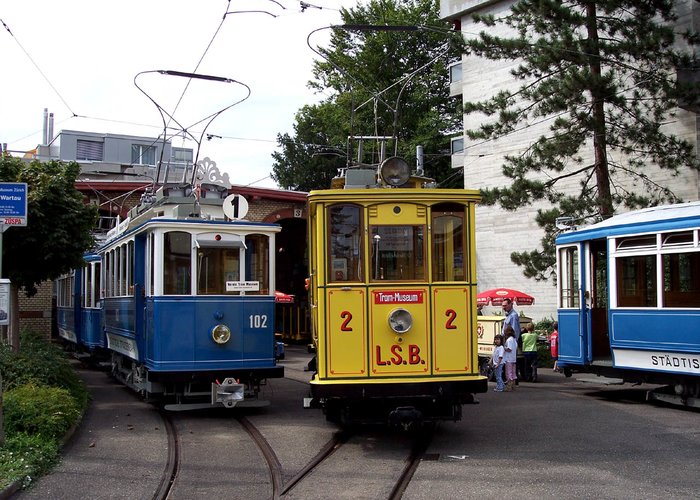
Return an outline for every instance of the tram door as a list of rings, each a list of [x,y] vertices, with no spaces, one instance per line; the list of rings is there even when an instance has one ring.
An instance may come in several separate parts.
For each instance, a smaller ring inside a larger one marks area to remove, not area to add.
[[[588,334],[590,324],[586,301],[585,279],[582,282],[583,267],[582,262],[586,260],[580,256],[583,245],[579,244],[559,247],[557,251],[558,287],[559,358],[562,364],[568,363],[577,365],[581,365],[587,362],[589,349]]]
[[[611,358],[608,330],[608,270],[607,239],[592,240],[589,244],[588,261],[589,268],[586,273],[590,295],[587,299],[590,329],[590,343],[591,361]]]

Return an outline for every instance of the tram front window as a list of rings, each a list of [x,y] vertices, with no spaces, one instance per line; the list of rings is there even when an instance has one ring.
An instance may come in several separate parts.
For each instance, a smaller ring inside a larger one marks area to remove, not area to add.
[[[432,263],[434,281],[462,281],[466,279],[465,270],[466,266],[464,249],[465,247],[463,225],[464,214],[461,206],[455,206],[453,211],[447,211],[452,207],[439,205],[433,210],[432,249],[433,254]]]
[[[330,268],[328,273],[329,281],[362,281],[362,250],[360,245],[362,229],[359,207],[351,205],[330,206],[328,216],[330,257],[329,262]]]
[[[424,226],[372,226],[370,243],[372,252],[371,277],[372,281],[414,281],[423,280],[425,276],[424,239]]]
[[[240,294],[238,291],[226,292],[226,281],[235,282],[240,281],[240,250],[237,248],[229,248],[200,246],[197,252],[197,266],[198,270],[197,289],[197,295],[209,295]]]
[[[248,235],[245,240],[246,246],[245,277],[246,281],[258,282],[259,286],[258,291],[250,291],[245,293],[250,294],[269,294],[269,238],[264,235]]]

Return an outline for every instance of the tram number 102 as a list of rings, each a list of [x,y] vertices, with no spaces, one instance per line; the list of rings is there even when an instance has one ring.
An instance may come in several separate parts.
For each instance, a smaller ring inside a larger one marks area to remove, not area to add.
[[[267,326],[268,319],[267,315],[249,315],[249,327],[259,329],[268,327]]]

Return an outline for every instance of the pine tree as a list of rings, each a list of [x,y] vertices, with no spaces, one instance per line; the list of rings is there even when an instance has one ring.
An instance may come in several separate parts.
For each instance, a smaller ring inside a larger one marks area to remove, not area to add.
[[[657,169],[677,175],[700,169],[693,145],[667,132],[663,125],[676,114],[679,105],[698,109],[697,86],[677,80],[676,74],[695,71],[697,65],[691,50],[698,41],[694,33],[677,33],[675,29],[677,18],[672,0],[522,0],[513,4],[510,15],[497,19],[489,15],[475,16],[475,21],[489,28],[502,27],[512,30],[512,36],[495,36],[483,30],[476,39],[467,41],[471,53],[488,59],[518,61],[510,73],[520,86],[512,91],[502,91],[486,101],[465,103],[465,113],[480,112],[488,116],[478,129],[466,131],[469,139],[490,140],[506,137],[515,131],[548,119],[548,133],[535,139],[523,154],[506,156],[502,169],[510,185],[483,189],[484,201],[511,211],[537,201],[547,201],[552,208],[538,210],[537,222],[545,231],[541,249],[511,254],[511,261],[522,266],[525,276],[546,279],[550,276],[554,262],[555,220],[560,217],[569,217],[580,222],[593,222],[610,217],[621,207],[630,209],[681,201],[669,188],[654,180],[652,170]],[[578,188],[574,191],[561,185],[571,182],[572,178],[578,179]]]

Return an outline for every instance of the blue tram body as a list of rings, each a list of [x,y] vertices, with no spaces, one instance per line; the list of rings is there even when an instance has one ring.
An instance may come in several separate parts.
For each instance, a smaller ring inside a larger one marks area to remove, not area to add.
[[[645,382],[673,386],[674,398],[686,404],[695,404],[700,394],[700,202],[650,208],[626,213],[582,229],[561,234],[557,239],[559,358],[558,367],[568,371],[581,371],[619,378],[631,382]]]
[[[114,376],[149,399],[165,400],[171,410],[223,405],[227,407],[265,404],[257,400],[260,387],[267,378],[283,377],[283,368],[276,364],[274,329],[274,292],[275,234],[281,229],[278,225],[225,219],[221,189],[202,185],[200,199],[186,186],[163,186],[151,202],[133,209],[127,218],[111,231],[93,258],[101,262],[100,315],[100,340],[111,356],[111,368]],[[78,307],[61,307],[58,320],[68,332],[70,323],[94,325],[94,318],[82,315]],[[85,344],[89,338],[80,334],[73,339],[76,344]],[[81,271],[77,270],[65,281],[77,281]]]
[[[97,353],[106,346],[105,338],[102,326],[102,319],[99,294],[101,269],[101,260],[98,254],[87,254],[84,258],[86,265],[57,279],[57,323],[59,336],[73,349],[79,352],[91,354]]]

